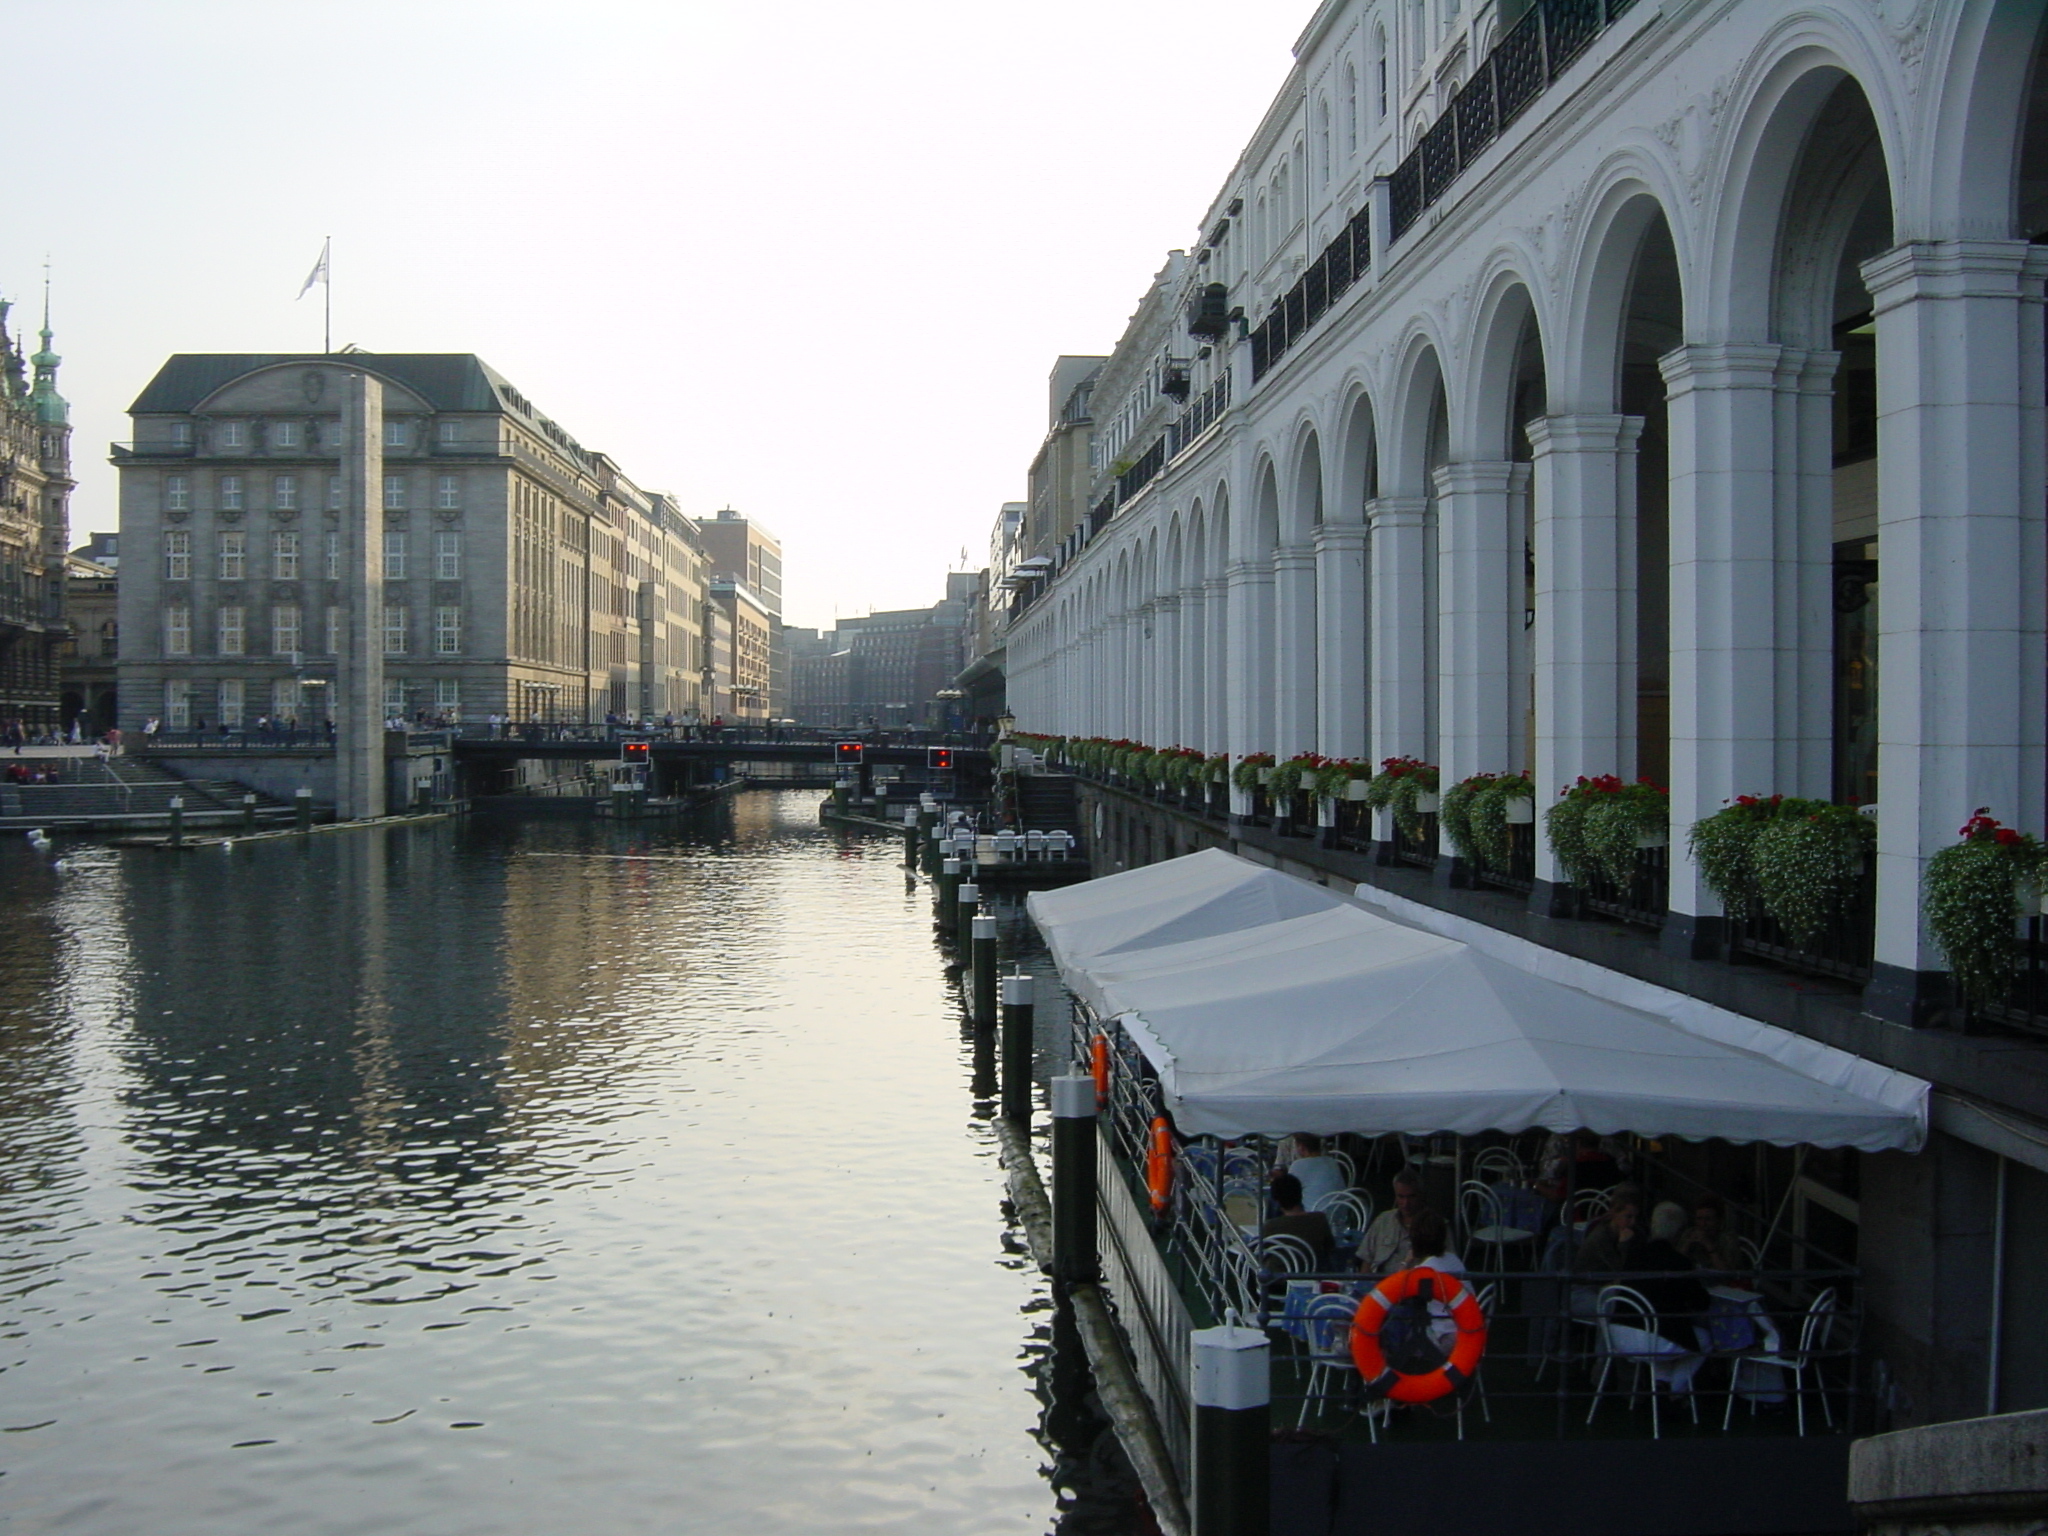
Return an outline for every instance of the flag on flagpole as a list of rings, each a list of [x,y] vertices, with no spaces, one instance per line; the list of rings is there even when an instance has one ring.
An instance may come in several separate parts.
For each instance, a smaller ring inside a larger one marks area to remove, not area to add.
[[[305,281],[298,297],[303,298],[316,283],[326,284],[329,278],[329,255],[331,244],[331,236],[323,245],[322,252]]]

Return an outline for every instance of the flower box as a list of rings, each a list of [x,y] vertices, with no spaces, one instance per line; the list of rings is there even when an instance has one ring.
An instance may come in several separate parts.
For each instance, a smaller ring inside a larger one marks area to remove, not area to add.
[[[1669,843],[1668,829],[1638,833],[1635,846],[1639,849],[1658,849],[1668,847]]]
[[[1369,779],[1353,778],[1346,782],[1344,799],[1351,802],[1363,802],[1368,798],[1370,783]]]
[[[1262,767],[1257,770],[1257,783],[1262,787],[1269,785],[1273,777],[1274,770],[1269,767]]]
[[[1414,810],[1417,815],[1425,815],[1436,814],[1439,809],[1440,795],[1435,792],[1423,792],[1416,795],[1414,801]]]
[[[1530,797],[1520,797],[1504,801],[1505,821],[1508,825],[1532,825],[1534,821],[1534,800]]]

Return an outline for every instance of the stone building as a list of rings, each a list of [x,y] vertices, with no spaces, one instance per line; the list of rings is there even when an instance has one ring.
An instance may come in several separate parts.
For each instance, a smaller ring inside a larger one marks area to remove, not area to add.
[[[2034,1004],[1960,1010],[1921,906],[1923,873],[1977,806],[2035,835],[2048,829],[2048,422],[2043,317],[2048,248],[2048,32],[2038,0],[1685,4],[1327,0],[1315,6],[1269,111],[1145,296],[1091,392],[1095,439],[1089,522],[1021,598],[1003,636],[1010,705],[1024,729],[1250,754],[1423,759],[1447,787],[1478,773],[1529,772],[1541,804],[1585,775],[1669,785],[1669,861],[1605,962],[1718,996],[1934,1083],[1935,1129],[1925,1152],[1808,1164],[1800,1204],[1863,1264],[1864,1345],[1902,1422],[2048,1404],[2048,1334],[2008,1305],[2048,1284],[2048,1017]],[[1726,946],[1746,942],[1685,846],[1685,830],[1740,794],[1804,796],[1867,808],[1877,831],[1861,950],[1831,957],[1757,944],[1744,954],[1799,980],[1748,988]],[[1580,893],[1542,836],[1521,886],[1529,917],[1459,888],[1473,877],[1433,830],[1408,856],[1442,870],[1444,906],[1568,947]]]
[[[74,484],[70,470],[68,405],[56,388],[61,358],[54,353],[46,303],[39,350],[27,360],[6,326],[11,305],[0,300],[0,724],[16,722],[32,733],[69,727],[62,708],[61,659],[69,639],[64,610],[69,497]]]
[[[383,708],[391,718],[563,722],[703,707],[705,563],[690,526],[670,497],[641,489],[607,456],[587,449],[475,355],[353,353],[339,356],[181,354],[170,359],[131,406],[134,441],[115,445],[126,565],[120,585],[120,712],[124,728],[158,716],[167,730],[241,727],[265,716],[314,722],[328,715],[344,620],[339,600],[340,375],[360,369],[384,385],[381,452]]]
[[[793,691],[800,724],[832,728],[945,726],[960,712],[940,696],[952,688],[965,663],[982,572],[949,572],[945,598],[928,609],[882,611],[838,620],[834,630],[800,646],[793,667]]]
[[[697,537],[706,555],[708,573],[714,578],[723,578],[743,588],[757,610],[766,616],[768,632],[768,677],[755,703],[761,718],[787,718],[789,709],[789,659],[783,624],[783,550],[779,540],[760,524],[729,507],[721,509],[711,518],[696,520]]]
[[[710,582],[710,603],[720,616],[721,633],[729,638],[722,652],[724,666],[716,670],[713,712],[729,722],[761,722],[778,717],[771,713],[772,663],[779,623],[762,598],[744,583],[726,576],[714,576]]]
[[[83,718],[86,729],[98,734],[118,725],[118,535],[96,532],[87,545],[72,551],[66,561],[66,614],[71,636],[62,662],[63,706],[65,719]]]

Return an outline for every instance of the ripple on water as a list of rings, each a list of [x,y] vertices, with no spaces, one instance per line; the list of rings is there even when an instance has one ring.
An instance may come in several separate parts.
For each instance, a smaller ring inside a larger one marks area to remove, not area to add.
[[[1035,1397],[1014,1364],[1043,1287],[1005,1252],[1001,1174],[969,1115],[959,1031],[922,902],[906,899],[893,841],[843,846],[814,828],[810,796],[747,796],[719,835],[432,828],[238,848],[230,861],[100,858],[64,884],[16,876],[23,852],[0,852],[0,1392],[6,1404],[0,1463],[12,1529],[158,1533],[639,1531],[1022,1530],[1051,1520]]]

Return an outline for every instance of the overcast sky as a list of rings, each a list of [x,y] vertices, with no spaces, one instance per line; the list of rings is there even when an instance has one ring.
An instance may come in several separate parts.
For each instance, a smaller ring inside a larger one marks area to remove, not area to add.
[[[1027,464],[1045,429],[1045,378],[1057,353],[1107,351],[1169,248],[1184,245],[1282,80],[1314,0],[581,0],[0,0],[0,40],[13,78],[8,216],[0,226],[0,288],[34,329],[45,253],[52,263],[63,390],[75,406],[73,542],[118,523],[106,443],[130,436],[124,410],[169,353],[318,350],[319,294],[294,298],[331,232],[335,342],[381,351],[478,352],[577,438],[698,515],[732,504],[784,539],[790,622],[934,602],[963,545],[978,568],[998,505],[1022,497]]]

